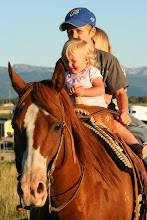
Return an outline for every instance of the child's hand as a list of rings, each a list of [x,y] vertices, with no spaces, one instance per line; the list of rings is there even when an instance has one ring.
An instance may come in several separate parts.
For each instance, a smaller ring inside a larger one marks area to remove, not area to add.
[[[76,91],[76,87],[74,86],[70,88],[69,91],[69,95],[73,95]]]
[[[81,87],[77,87],[76,86],[75,91],[76,96],[80,97],[78,96],[84,96],[85,94],[85,88]]]
[[[127,126],[131,123],[131,119],[129,115],[127,114],[129,113],[123,112],[122,112],[119,119],[120,123],[121,123],[126,126]]]

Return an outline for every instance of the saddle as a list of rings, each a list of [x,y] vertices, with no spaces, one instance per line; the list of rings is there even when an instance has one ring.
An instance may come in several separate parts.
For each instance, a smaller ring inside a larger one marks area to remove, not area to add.
[[[74,104],[74,109],[78,117],[82,120],[90,120],[90,121],[95,123],[100,127],[107,129],[107,130],[112,132],[113,130],[114,115],[119,115],[119,113],[109,109],[103,107],[95,106],[88,106],[81,104],[76,104],[75,106]]]
[[[112,110],[97,106],[88,106],[81,104],[79,104],[74,106],[74,110],[76,113],[78,118],[83,122],[85,126],[92,130],[93,134],[97,136],[96,137],[105,148],[110,156],[113,160],[120,170],[127,172],[130,174],[132,173],[132,166],[124,153],[120,144],[118,138],[113,132],[113,130],[114,114],[118,114]]]
[[[118,115],[120,114],[112,110],[101,107],[95,106],[88,106],[81,104],[76,104],[75,106],[74,104],[74,109],[77,115],[82,121],[85,125],[85,126],[90,128],[91,130],[96,129],[95,133],[97,133],[109,146],[106,150],[112,158],[118,167],[123,171],[125,171],[131,174],[133,173],[134,179],[135,188],[137,189],[139,184],[139,186],[141,193],[143,193],[147,195],[147,173],[143,162],[131,149],[125,142],[121,137],[119,134],[115,134],[112,132],[113,130],[114,115]]]

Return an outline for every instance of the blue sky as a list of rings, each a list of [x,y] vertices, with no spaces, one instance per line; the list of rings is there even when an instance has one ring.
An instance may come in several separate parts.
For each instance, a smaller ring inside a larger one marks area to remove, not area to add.
[[[108,34],[113,51],[113,53],[119,60],[122,65],[130,68],[147,66],[147,0],[125,0],[121,1],[117,0],[92,0],[94,1],[86,0],[78,0],[70,1],[64,0],[60,1],[54,0],[0,0],[0,40],[1,38],[0,47],[0,66],[6,67],[9,60],[12,65],[17,64],[25,64],[48,67],[54,67],[57,60],[60,56],[63,45],[67,39],[66,32],[59,32],[59,26],[64,20],[67,13],[75,7],[85,7],[91,10],[97,18],[96,25],[104,30]]]

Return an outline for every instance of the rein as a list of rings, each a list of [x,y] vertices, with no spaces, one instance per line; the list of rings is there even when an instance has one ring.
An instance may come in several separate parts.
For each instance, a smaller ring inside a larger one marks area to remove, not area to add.
[[[60,152],[63,142],[64,135],[65,133],[64,128],[66,127],[70,135],[71,141],[71,148],[72,152],[73,162],[76,163],[76,157],[75,153],[73,137],[68,127],[65,122],[63,122],[61,134],[61,137],[58,149],[52,164],[50,169],[48,168],[47,172],[48,186],[47,191],[48,191],[49,209],[49,213],[54,212],[58,212],[62,210],[64,208],[72,201],[76,194],[77,193],[82,181],[84,173],[85,168],[81,168],[81,174],[78,181],[71,187],[65,191],[59,194],[53,196],[52,197],[50,192],[51,188],[51,184],[53,183],[53,177],[52,175],[54,171],[56,166],[56,162]],[[76,186],[77,184],[78,186],[72,196],[68,200],[58,207],[53,207],[51,204],[51,198],[55,197],[60,196],[68,192]],[[63,109],[64,109],[63,103],[62,105]],[[79,182],[79,186],[78,184]],[[64,117],[63,118],[64,120]]]
[[[53,212],[51,211],[55,212],[59,212],[60,211],[68,205],[73,199],[76,195],[81,184],[83,177],[85,168],[84,170],[84,168],[82,169],[81,167],[81,174],[78,181],[71,187],[65,191],[59,194],[52,196],[50,194],[50,190],[51,186],[52,178],[50,174],[50,171],[48,171],[48,182],[49,180],[48,187],[48,191],[49,207],[49,213]],[[51,204],[51,198],[56,197],[63,195],[68,192],[76,186],[77,184],[78,186],[72,196],[68,200],[58,207],[53,207]],[[79,186],[78,184],[79,182]]]

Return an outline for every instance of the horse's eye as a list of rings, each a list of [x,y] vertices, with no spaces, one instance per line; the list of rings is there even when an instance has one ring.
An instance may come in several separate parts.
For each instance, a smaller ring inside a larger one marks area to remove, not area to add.
[[[61,126],[60,122],[59,124],[58,122],[54,128],[54,131],[57,132],[60,130]]]

